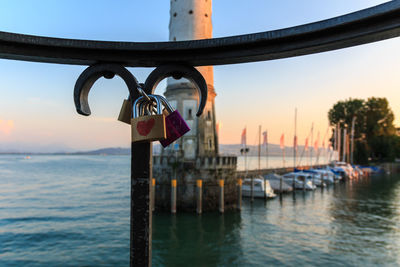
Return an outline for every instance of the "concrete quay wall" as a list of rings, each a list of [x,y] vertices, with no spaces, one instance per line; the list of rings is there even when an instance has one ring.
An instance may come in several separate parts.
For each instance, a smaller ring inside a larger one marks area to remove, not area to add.
[[[172,185],[171,180],[176,178],[176,187],[177,193],[176,206],[177,212],[182,211],[196,211],[197,205],[197,180],[202,180],[202,211],[215,211],[219,209],[220,189],[220,184],[219,180],[224,180],[224,205],[225,210],[236,208],[237,196],[237,183],[236,172],[237,158],[233,156],[199,157],[194,161],[188,161],[178,162],[173,156],[153,156],[153,178],[155,178],[155,210],[162,210],[167,211],[171,209],[171,199]]]

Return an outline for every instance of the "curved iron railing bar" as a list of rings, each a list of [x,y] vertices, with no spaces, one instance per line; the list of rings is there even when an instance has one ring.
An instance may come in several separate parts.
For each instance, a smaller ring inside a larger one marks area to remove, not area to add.
[[[205,79],[198,70],[193,67],[184,65],[174,64],[169,64],[167,65],[163,65],[158,67],[152,71],[146,80],[144,86],[146,93],[151,92],[153,93],[157,86],[164,78],[171,77],[178,79],[183,77],[187,79],[193,83],[198,90],[199,94],[199,106],[197,111],[196,116],[200,116],[202,113],[206,104],[208,93],[207,85]]]
[[[112,78],[116,75],[120,76],[126,84],[128,88],[130,96],[133,96],[135,99],[139,97],[139,93],[136,89],[138,86],[138,82],[134,76],[124,67],[118,64],[104,64],[100,63],[95,65],[90,66],[84,70],[77,80],[74,89],[74,101],[76,109],[78,113],[85,116],[89,116],[91,112],[88,101],[88,97],[90,90],[94,84],[99,78],[104,77],[108,79]]]
[[[84,65],[92,65],[99,62],[116,62],[126,66],[133,66],[154,67],[169,63],[180,62],[193,66],[230,64],[269,60],[323,52],[377,41],[400,36],[400,0],[396,0],[386,3],[345,15],[313,23],[272,31],[220,38],[189,41],[171,42],[114,42],[53,38],[0,32],[0,58],[53,63]]]
[[[87,67],[78,78],[74,88],[74,101],[77,112],[82,115],[89,116],[91,112],[88,101],[88,96],[91,89],[94,84],[99,78],[103,77],[110,79],[117,75],[121,77],[128,87],[131,103],[139,97],[139,93],[136,89],[139,85],[137,79],[123,66],[118,64],[100,63]],[[189,66],[174,64],[160,66],[152,71],[146,80],[143,90],[144,90],[146,94],[153,94],[159,82],[167,77],[173,77],[178,79],[184,77],[191,81],[197,88],[199,92],[199,97],[200,101],[198,109],[197,116],[201,115],[206,104],[208,92],[206,83],[200,72],[193,67]]]

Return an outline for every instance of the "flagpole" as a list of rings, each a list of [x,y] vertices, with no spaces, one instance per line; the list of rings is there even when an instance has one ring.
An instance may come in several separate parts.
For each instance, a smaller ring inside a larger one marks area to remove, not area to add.
[[[266,150],[266,169],[268,169],[268,155],[269,157],[268,152],[268,134],[267,129],[265,133],[266,137],[265,135]]]
[[[318,130],[317,140],[315,141],[314,148],[316,151],[316,165],[320,164],[319,163],[319,155],[320,151],[319,150],[319,145],[320,133]]]
[[[245,129],[244,134],[245,132],[244,139],[244,146],[245,162],[245,179],[247,176],[247,151],[246,153],[247,145],[247,126],[245,126]]]
[[[259,136],[258,151],[258,165],[259,175],[261,175],[261,168],[260,164],[262,163],[260,163],[261,157],[261,125],[259,125]]]
[[[312,162],[313,150],[313,133],[314,127],[314,123],[313,121],[311,131],[311,135],[310,150],[310,164],[309,168],[313,167],[312,166]]]
[[[285,167],[285,153],[284,138],[284,134],[282,134],[280,140],[280,146],[282,150],[283,167],[284,169]]]
[[[293,148],[294,162],[293,167],[295,171],[296,166],[297,150],[297,108],[295,108],[295,114],[294,131],[294,139]]]

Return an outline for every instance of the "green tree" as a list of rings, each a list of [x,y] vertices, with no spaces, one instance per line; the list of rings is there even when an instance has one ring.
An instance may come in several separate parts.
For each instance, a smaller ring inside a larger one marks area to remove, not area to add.
[[[396,130],[393,124],[394,119],[394,115],[386,98],[379,98],[371,97],[366,101],[359,99],[352,99],[337,102],[328,112],[328,117],[329,121],[332,126],[340,125],[341,129],[346,128],[349,134],[351,131],[352,121],[355,117],[355,129],[354,138],[355,142],[354,161],[360,163],[366,163],[367,159],[382,161],[392,161],[400,152],[400,140],[396,134]]]
[[[341,129],[346,128],[348,132],[350,132],[353,118],[355,117],[355,137],[357,140],[360,136],[360,134],[364,132],[364,111],[365,113],[364,107],[365,101],[361,99],[351,99],[344,101],[340,101],[335,104],[332,109],[329,110],[328,114],[328,118],[331,125],[335,127],[338,123]]]
[[[388,102],[386,98],[377,98],[373,97],[368,99],[368,100],[365,104],[365,117],[366,135],[367,139],[371,137],[378,136],[390,136],[396,134],[396,130],[393,124],[394,119],[394,115],[392,111],[389,106]]]

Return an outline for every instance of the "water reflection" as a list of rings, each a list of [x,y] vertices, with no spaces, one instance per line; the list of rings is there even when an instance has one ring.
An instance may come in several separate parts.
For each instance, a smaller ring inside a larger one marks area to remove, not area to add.
[[[373,264],[400,264],[398,256],[390,249],[394,243],[398,243],[400,237],[399,230],[399,208],[398,201],[394,201],[399,197],[400,180],[396,177],[380,177],[373,177],[361,179],[357,181],[349,181],[346,185],[344,190],[335,188],[333,201],[331,202],[330,213],[332,217],[332,226],[334,233],[330,239],[329,249],[346,254],[348,263],[358,265],[362,262]],[[370,258],[367,262],[365,257]]]
[[[240,213],[232,212],[228,212],[221,215],[217,213],[209,213],[198,216],[193,214],[178,214],[174,217],[169,214],[158,214],[154,216],[153,227],[153,256],[154,266],[187,266],[196,263],[202,266],[226,266],[237,263],[242,256],[242,252],[240,239],[241,217]],[[168,231],[164,231],[167,227]]]
[[[153,227],[153,266],[304,266],[338,265],[347,266],[383,265],[400,266],[400,175],[365,178],[337,184],[324,189],[286,194],[266,202],[262,199],[256,199],[253,204],[244,199],[242,212],[228,212],[223,215],[216,213],[208,213],[201,215],[179,213],[175,216],[155,213]],[[0,156],[1,165],[0,186],[0,266],[80,266],[127,266],[129,257],[129,204],[130,200],[129,157],[65,156],[36,156],[30,160],[20,160],[12,156]]]

